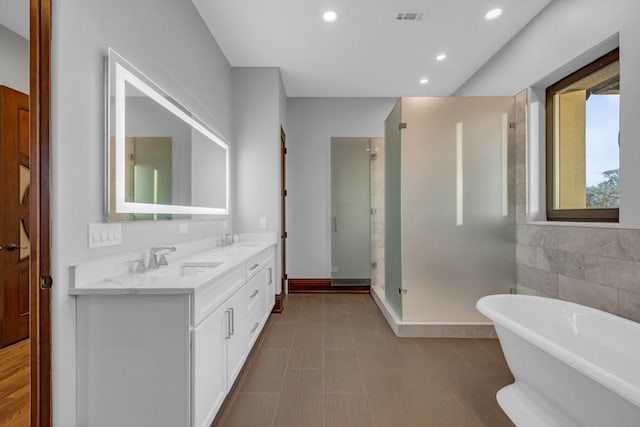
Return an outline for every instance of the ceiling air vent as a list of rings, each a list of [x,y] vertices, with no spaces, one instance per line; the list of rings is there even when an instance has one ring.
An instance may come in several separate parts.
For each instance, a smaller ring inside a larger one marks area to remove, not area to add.
[[[413,11],[401,11],[397,13],[396,18],[397,21],[418,21],[422,19],[424,14],[423,12]]]

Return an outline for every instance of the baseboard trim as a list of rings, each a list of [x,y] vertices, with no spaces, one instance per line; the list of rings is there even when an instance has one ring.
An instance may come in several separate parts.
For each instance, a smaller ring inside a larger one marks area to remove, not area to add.
[[[401,337],[430,338],[497,338],[494,326],[491,322],[463,323],[440,323],[418,322],[410,322],[400,321],[387,303],[383,294],[384,290],[373,287],[371,293],[372,297],[378,306],[396,336]]]
[[[326,279],[288,278],[288,287],[289,293],[359,293],[366,294],[370,293],[370,286],[366,285],[340,286],[331,286],[331,279]]]
[[[275,295],[275,304],[272,310],[272,313],[282,313],[284,309],[284,300],[286,296],[281,294],[279,295]]]

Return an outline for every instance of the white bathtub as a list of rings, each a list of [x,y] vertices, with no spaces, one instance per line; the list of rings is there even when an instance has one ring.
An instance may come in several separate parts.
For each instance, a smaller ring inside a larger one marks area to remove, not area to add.
[[[568,302],[541,297],[518,295],[492,295],[480,299],[476,305],[479,311],[494,322],[508,364],[516,381],[498,391],[497,397],[499,404],[517,426],[609,426],[613,427],[640,426],[640,324],[591,308]]]

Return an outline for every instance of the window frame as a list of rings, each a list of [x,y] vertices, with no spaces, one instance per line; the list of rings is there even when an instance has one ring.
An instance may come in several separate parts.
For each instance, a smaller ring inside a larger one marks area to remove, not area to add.
[[[569,209],[554,209],[554,202],[555,197],[554,174],[555,163],[554,154],[554,94],[580,80],[614,62],[619,61],[619,48],[616,48],[592,62],[567,76],[550,86],[546,90],[546,108],[545,115],[546,133],[545,137],[546,179],[546,208],[548,221],[595,222],[619,222],[619,208],[591,208]]]

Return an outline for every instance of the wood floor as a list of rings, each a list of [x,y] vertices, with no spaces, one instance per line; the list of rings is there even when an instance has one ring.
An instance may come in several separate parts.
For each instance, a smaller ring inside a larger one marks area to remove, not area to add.
[[[394,335],[369,295],[313,294],[296,294],[287,296],[284,313],[273,315],[213,425],[218,426],[293,426],[340,426],[414,427],[429,426],[513,426],[495,400],[496,390],[513,381],[497,340],[399,338]]]
[[[29,364],[30,344],[30,340],[26,339],[10,346],[0,349],[0,427],[24,427],[29,426],[30,417],[29,408],[29,400],[30,368]]]

